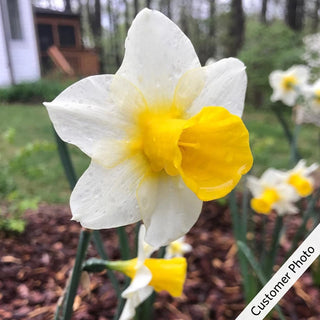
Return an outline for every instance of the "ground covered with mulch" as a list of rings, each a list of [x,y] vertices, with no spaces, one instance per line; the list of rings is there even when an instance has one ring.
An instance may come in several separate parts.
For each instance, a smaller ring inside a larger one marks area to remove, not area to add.
[[[69,220],[71,216],[68,207],[59,205],[41,205],[37,211],[26,212],[27,226],[25,232],[20,235],[10,235],[0,234],[0,319],[52,319],[57,301],[62,294],[74,262],[80,228],[79,224]],[[164,292],[158,293],[154,306],[154,319],[180,319],[184,320],[217,319],[235,319],[245,305],[236,253],[237,249],[232,235],[230,213],[227,207],[214,202],[205,203],[203,211],[197,223],[188,234],[186,239],[193,247],[193,251],[186,256],[188,261],[188,272],[183,296],[175,299]],[[116,308],[116,296],[105,272],[103,273],[90,275],[90,284],[83,282],[83,288],[79,290],[75,302],[73,320],[99,320],[112,319]],[[320,288],[313,285],[311,274],[308,270],[281,300],[280,304],[287,319],[300,320],[306,319],[313,320],[320,319]],[[101,232],[105,248],[111,259],[119,259],[118,239],[115,230],[105,230]],[[300,224],[299,215],[289,219],[289,234],[294,234],[296,226]],[[87,256],[98,257],[94,245],[90,245]],[[127,231],[132,233],[134,228],[129,226]],[[275,312],[270,319],[278,319]],[[119,274],[119,279],[124,281],[124,277]],[[284,245],[289,239],[283,239]]]

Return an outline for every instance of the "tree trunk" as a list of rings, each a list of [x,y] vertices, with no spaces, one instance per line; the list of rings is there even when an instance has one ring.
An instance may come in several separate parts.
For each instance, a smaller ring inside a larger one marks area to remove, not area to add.
[[[263,24],[267,24],[267,21],[266,16],[267,10],[268,0],[262,0],[262,5],[261,9],[260,20]]]
[[[208,0],[209,2],[209,14],[210,12],[209,21],[208,40],[208,45],[207,49],[208,53],[208,57],[214,57],[216,52],[215,39],[216,32],[215,18],[215,0]]]
[[[135,16],[138,14],[139,10],[139,0],[134,0],[134,10]]]
[[[94,16],[93,31],[94,35],[97,39],[99,42],[101,39],[102,30],[101,23],[101,7],[100,0],[95,0],[94,7]]]
[[[319,24],[319,16],[318,12],[320,8],[320,0],[315,0],[314,8],[314,12],[312,24],[312,31],[315,32],[317,31]]]
[[[245,22],[245,18],[242,4],[242,0],[232,0],[231,3],[231,8],[229,24],[229,42],[227,50],[228,56],[236,56],[237,54],[240,50],[243,44],[244,40]]]
[[[188,21],[189,21],[188,3],[185,3],[188,1],[184,0],[181,7],[180,14],[180,23],[182,31],[190,38],[190,30]]]
[[[301,31],[303,26],[304,16],[304,0],[287,0],[286,3],[286,15],[285,20],[288,26],[292,29],[297,31]]]
[[[67,12],[71,12],[71,0],[64,0],[65,6],[65,7],[64,11]]]
[[[170,20],[172,18],[171,9],[171,0],[167,0],[167,16]]]
[[[115,60],[114,62],[115,62],[117,69],[120,65],[121,61],[119,53],[119,48],[117,36],[118,27],[117,22],[117,15],[112,5],[112,0],[108,1],[107,9],[109,17],[110,30],[111,34],[110,37],[110,41],[112,49],[112,54]]]
[[[123,1],[125,8],[125,13],[124,11],[125,19],[125,24],[126,34],[128,31],[130,26],[129,15],[129,11],[128,0],[123,0]]]

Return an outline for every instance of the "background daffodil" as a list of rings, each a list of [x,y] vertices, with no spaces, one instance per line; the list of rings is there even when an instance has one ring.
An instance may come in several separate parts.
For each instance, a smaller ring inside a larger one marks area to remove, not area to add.
[[[189,243],[185,242],[185,237],[182,237],[170,243],[166,248],[164,259],[169,259],[175,257],[182,257],[184,254],[192,251],[192,247]]]
[[[111,228],[136,222],[142,219],[147,228],[146,241],[156,247],[166,244],[184,235],[196,221],[201,210],[202,202],[222,197],[229,193],[252,165],[252,157],[249,145],[248,133],[241,119],[247,82],[244,64],[235,58],[224,59],[202,68],[190,41],[174,23],[157,11],[144,9],[135,18],[127,36],[123,63],[115,75],[101,75],[86,78],[69,87],[50,103],[45,103],[52,121],[57,132],[63,140],[76,145],[92,159],[90,166],[79,180],[71,196],[70,204],[74,219],[78,221],[85,227],[93,229]]]
[[[247,185],[253,196],[251,200],[251,205],[252,209],[258,213],[265,214],[270,214],[272,209],[276,210],[279,215],[290,214],[294,214],[298,212],[298,209],[294,206],[294,202],[300,198],[297,194],[292,186],[285,182],[282,176],[281,172],[275,169],[271,168],[265,171],[262,175],[260,179],[253,176],[249,176],[247,180]]]
[[[279,173],[282,177],[284,182],[285,182],[292,186],[296,192],[300,197],[307,197],[313,192],[314,188],[314,181],[311,175],[319,167],[317,163],[315,163],[308,167],[306,165],[306,160],[301,159],[294,168],[288,171],[279,171]]]
[[[273,89],[273,93],[271,97],[271,101],[276,101],[281,100],[285,104],[289,106],[293,106],[297,99],[307,82],[309,77],[309,68],[305,66],[301,65],[292,66],[292,67],[285,71],[277,70],[273,71],[269,76],[269,81],[270,85]]]
[[[128,288],[121,294],[123,298],[127,299],[120,320],[128,320],[134,317],[136,307],[148,298],[152,294],[153,290],[160,291],[165,290],[169,292],[172,296],[177,297],[182,294],[184,282],[186,277],[187,265],[186,259],[181,257],[169,259],[157,259],[149,258],[156,249],[150,246],[144,242],[145,232],[145,228],[143,224],[139,231],[138,255],[137,259],[126,261],[124,261],[124,268],[118,270],[124,273],[132,279],[132,281]]]

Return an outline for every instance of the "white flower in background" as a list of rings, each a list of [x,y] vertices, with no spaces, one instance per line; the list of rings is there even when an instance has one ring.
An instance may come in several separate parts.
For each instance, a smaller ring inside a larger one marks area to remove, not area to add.
[[[298,105],[296,108],[295,118],[295,122],[298,124],[309,123],[315,124],[316,126],[320,127],[320,112],[317,112],[312,109],[308,106],[304,104],[302,105]]]
[[[165,245],[187,233],[199,216],[203,201],[217,199],[229,193],[252,165],[252,157],[249,145],[248,133],[241,119],[247,82],[244,64],[235,58],[223,59],[209,66],[201,68],[198,58],[190,41],[174,23],[157,11],[144,9],[134,19],[125,43],[125,56],[122,64],[116,75],[99,75],[86,78],[69,87],[50,103],[45,103],[56,131],[64,141],[75,144],[92,159],[90,166],[79,180],[71,195],[70,203],[73,219],[79,221],[85,228],[96,229],[116,227],[136,222],[142,219],[147,228],[146,241],[153,246]]]
[[[306,84],[308,80],[309,76],[309,68],[305,66],[301,65],[293,66],[286,71],[274,70],[269,76],[269,81],[270,85],[273,89],[273,93],[271,97],[271,101],[277,101],[281,100],[285,104],[292,107],[295,103],[302,89]]]
[[[320,33],[316,33],[314,34],[308,35],[303,38],[303,41],[305,46],[305,50],[302,57],[308,65],[312,68],[320,68]]]
[[[185,237],[182,237],[170,243],[166,248],[165,256],[164,257],[165,259],[169,259],[175,257],[182,257],[184,254],[192,251],[192,246],[189,244],[185,242]]]
[[[216,59],[212,58],[214,57],[209,57],[211,58],[208,58],[205,64],[205,66],[207,66],[216,62]]]
[[[253,176],[248,177],[247,181],[247,185],[253,196],[251,200],[251,205],[252,209],[258,213],[265,214],[269,214],[273,208],[280,215],[287,214],[285,213],[292,214],[299,212],[293,203],[299,199],[299,197],[292,186],[284,182],[282,174],[278,170],[272,169],[267,169],[263,174],[260,179]]]
[[[307,105],[307,106],[311,108],[314,113],[320,114],[320,79],[319,79],[313,84],[308,86],[304,89],[304,93]]]
[[[138,258],[120,262],[115,269],[124,273],[132,279],[132,281],[128,288],[122,293],[122,297],[127,300],[119,320],[129,320],[134,317],[136,307],[148,298],[152,294],[153,290],[160,291],[165,290],[169,292],[172,296],[177,297],[181,295],[186,276],[187,264],[185,258],[161,259],[157,259],[149,258],[155,249],[144,242],[145,228],[142,224],[139,233]],[[122,262],[122,267],[120,267]]]
[[[283,180],[293,187],[298,195],[301,197],[305,197],[309,195],[313,192],[314,188],[314,181],[311,175],[319,166],[315,163],[308,167],[306,165],[306,160],[302,159],[297,164],[294,168],[288,171],[284,172],[279,171],[283,179]]]

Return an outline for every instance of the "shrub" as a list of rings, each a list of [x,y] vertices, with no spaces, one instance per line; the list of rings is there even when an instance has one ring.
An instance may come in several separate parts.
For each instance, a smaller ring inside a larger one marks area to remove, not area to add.
[[[55,80],[50,80],[44,79],[34,82],[28,82],[22,83],[6,88],[0,89],[0,103],[11,103],[15,102],[32,103],[40,103],[44,101],[51,101],[61,92],[68,86],[70,85],[70,81],[66,82],[62,82]]]
[[[257,107],[267,103],[271,94],[271,89],[269,85],[268,77],[271,72],[276,69],[285,70],[295,64],[299,64],[303,63],[301,59],[303,48],[302,38],[301,35],[291,30],[280,21],[276,21],[269,25],[265,25],[253,20],[249,20],[247,24],[246,37],[245,44],[239,54],[239,58],[247,65],[248,81],[248,88],[247,101]]]

